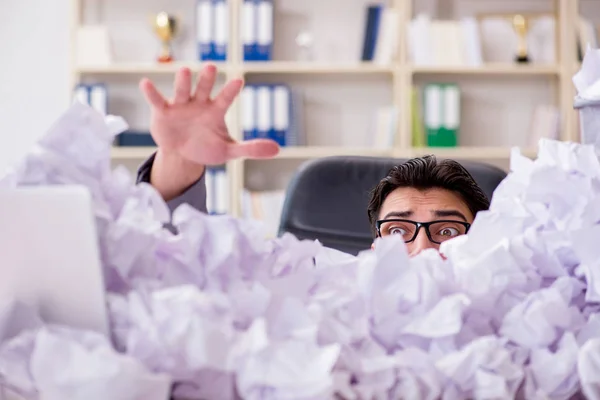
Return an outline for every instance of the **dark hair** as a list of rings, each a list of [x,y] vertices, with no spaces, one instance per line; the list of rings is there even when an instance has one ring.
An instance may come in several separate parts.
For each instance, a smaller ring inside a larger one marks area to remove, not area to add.
[[[439,161],[432,155],[414,158],[392,168],[386,177],[382,179],[372,191],[368,207],[368,216],[374,238],[377,234],[375,225],[383,203],[389,193],[400,187],[410,187],[421,190],[425,190],[433,188],[441,188],[451,191],[459,196],[465,203],[473,215],[482,210],[487,210],[490,204],[489,200],[470,174],[462,165],[453,160],[445,160]]]

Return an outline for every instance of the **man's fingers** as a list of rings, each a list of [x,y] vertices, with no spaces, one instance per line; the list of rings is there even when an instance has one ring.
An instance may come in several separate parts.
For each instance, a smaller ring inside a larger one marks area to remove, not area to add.
[[[174,83],[174,100],[173,100],[175,104],[182,104],[186,103],[190,100],[191,92],[191,72],[189,68],[182,68],[177,72]]]
[[[195,93],[194,98],[199,102],[205,102],[209,99],[214,85],[216,80],[217,73],[217,69],[215,65],[210,64],[204,67],[203,67],[199,75]]]
[[[151,81],[147,78],[143,78],[140,82],[139,86],[147,101],[153,108],[161,109],[165,108],[168,104],[166,100]]]
[[[275,141],[267,139],[256,139],[242,142],[233,142],[228,145],[228,159],[243,158],[270,158],[276,156],[279,151],[279,146]]]
[[[235,79],[228,82],[221,91],[214,101],[216,106],[224,112],[229,108],[235,99],[242,89],[244,83],[242,79]]]

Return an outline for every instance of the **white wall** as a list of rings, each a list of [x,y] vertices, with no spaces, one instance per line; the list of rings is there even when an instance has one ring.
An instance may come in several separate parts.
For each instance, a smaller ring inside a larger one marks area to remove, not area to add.
[[[0,0],[0,13],[3,17],[0,26],[0,92],[0,172],[24,154],[31,146],[69,105],[70,50],[69,25],[70,0]]]

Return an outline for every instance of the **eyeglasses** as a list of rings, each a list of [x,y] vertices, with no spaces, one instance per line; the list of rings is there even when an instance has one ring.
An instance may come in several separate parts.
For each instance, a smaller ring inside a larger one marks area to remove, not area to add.
[[[467,233],[471,225],[467,222],[451,220],[439,220],[428,222],[419,222],[401,219],[386,219],[376,221],[376,227],[379,238],[392,235],[402,235],[405,243],[409,243],[415,240],[421,228],[425,229],[428,239],[436,245],[453,238]]]

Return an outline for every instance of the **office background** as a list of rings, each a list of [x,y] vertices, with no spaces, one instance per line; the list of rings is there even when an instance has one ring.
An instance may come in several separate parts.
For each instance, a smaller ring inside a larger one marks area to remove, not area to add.
[[[579,68],[577,50],[582,40],[595,42],[600,18],[600,0],[397,0],[381,1],[357,0],[273,0],[272,41],[266,61],[244,61],[244,28],[236,24],[245,20],[245,0],[228,0],[225,7],[228,26],[225,45],[228,61],[219,63],[220,83],[229,77],[242,76],[256,88],[278,84],[289,90],[286,100],[295,105],[287,117],[287,128],[295,131],[294,143],[287,142],[279,158],[266,161],[236,161],[209,176],[211,211],[276,220],[285,187],[296,168],[307,159],[329,155],[354,154],[404,157],[428,153],[451,158],[485,161],[507,169],[510,146],[519,146],[528,156],[535,156],[535,141],[541,136],[577,140],[577,115],[569,109],[574,93],[570,78]],[[106,111],[124,116],[137,134],[147,131],[149,112],[136,86],[142,75],[152,78],[165,93],[170,93],[174,70],[184,64],[198,70],[200,55],[197,0],[127,0],[59,0],[54,2],[6,0],[0,4],[1,14],[7,16],[0,25],[2,64],[0,68],[0,169],[17,159],[69,104],[78,84],[99,85],[106,90]],[[425,91],[438,90],[437,96],[452,89],[454,129],[450,129],[450,141],[435,142],[428,131]],[[108,34],[111,64],[79,66],[76,35],[89,26],[103,26]],[[174,64],[157,66],[155,60],[161,45],[150,24],[153,15],[163,10],[179,17],[181,30],[173,43]],[[520,13],[532,17],[529,33],[529,64],[518,65],[512,60],[518,44],[509,16]],[[154,149],[134,142],[132,146],[115,146],[114,161],[134,170]],[[247,135],[242,100],[229,118],[235,138]]]

